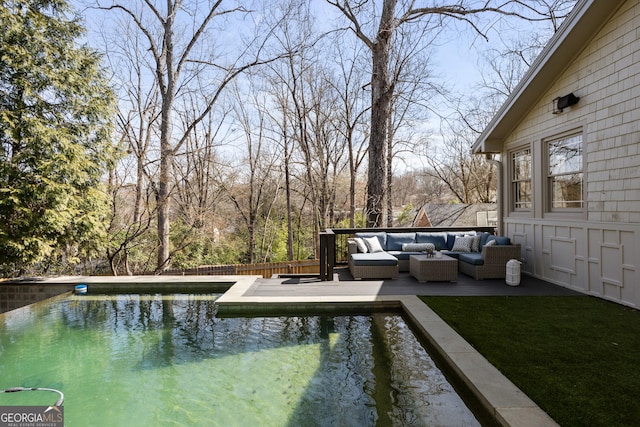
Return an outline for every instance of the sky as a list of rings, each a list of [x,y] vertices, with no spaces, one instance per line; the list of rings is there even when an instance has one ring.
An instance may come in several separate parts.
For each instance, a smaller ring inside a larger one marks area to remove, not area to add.
[[[488,44],[483,41],[478,41],[475,37],[461,36],[459,28],[455,27],[438,40],[443,42],[442,46],[436,48],[435,62],[436,70],[440,75],[446,76],[446,80],[453,85],[468,88],[478,81],[479,75],[476,52],[470,44],[475,43],[478,48]],[[92,2],[87,0],[69,0],[72,5],[79,10],[83,10],[83,15],[86,21],[89,37],[96,37],[98,29],[103,29],[103,25],[107,22],[104,18],[104,12],[87,10],[83,5]],[[329,5],[323,0],[313,0],[313,6],[314,13],[324,15],[318,20],[320,24],[325,23],[330,28],[335,22],[331,18],[325,19],[335,13],[333,6]],[[123,4],[128,4],[132,0],[128,0]],[[109,4],[105,0],[103,4]]]
[[[432,69],[435,75],[439,76],[448,89],[461,94],[474,92],[476,85],[480,82],[482,73],[479,57],[481,52],[491,47],[499,46],[503,38],[516,37],[531,32],[531,25],[521,22],[515,25],[494,17],[481,20],[479,25],[482,31],[486,31],[489,36],[488,41],[474,33],[468,24],[458,23],[452,23],[437,40],[441,44],[434,49]],[[331,17],[336,12],[334,7],[329,5],[323,0],[313,0],[313,8],[316,14],[323,15],[319,21],[329,27],[335,26],[335,21]],[[96,37],[97,30],[104,30],[104,12],[93,12],[86,17],[89,37]],[[415,155],[409,156],[410,162],[409,168],[421,168],[422,164],[419,159]],[[70,0],[73,6],[78,7],[89,0]],[[426,125],[438,130],[440,124],[433,122]],[[126,0],[125,4],[129,4],[130,0]]]

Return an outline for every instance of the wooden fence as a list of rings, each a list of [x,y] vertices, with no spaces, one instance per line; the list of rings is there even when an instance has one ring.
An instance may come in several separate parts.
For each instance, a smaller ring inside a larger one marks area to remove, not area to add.
[[[265,278],[269,278],[279,274],[298,274],[302,275],[309,274],[319,274],[319,260],[305,260],[303,261],[294,261],[267,263],[202,266],[189,269],[174,269],[163,272],[163,275],[257,275]]]

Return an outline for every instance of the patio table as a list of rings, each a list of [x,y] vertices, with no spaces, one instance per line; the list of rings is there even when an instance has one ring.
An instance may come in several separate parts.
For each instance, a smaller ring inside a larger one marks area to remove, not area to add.
[[[443,254],[440,258],[432,257],[428,257],[425,255],[414,255],[410,256],[410,275],[417,279],[420,283],[425,283],[429,281],[443,281],[456,282],[458,274],[458,260]]]

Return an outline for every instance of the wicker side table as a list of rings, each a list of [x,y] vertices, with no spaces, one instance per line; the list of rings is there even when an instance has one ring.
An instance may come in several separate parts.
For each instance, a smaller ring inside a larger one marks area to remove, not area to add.
[[[443,281],[456,282],[458,273],[458,260],[443,254],[440,258],[432,257],[428,257],[425,255],[412,255],[410,258],[410,275],[417,279],[420,283],[425,283],[429,281]]]

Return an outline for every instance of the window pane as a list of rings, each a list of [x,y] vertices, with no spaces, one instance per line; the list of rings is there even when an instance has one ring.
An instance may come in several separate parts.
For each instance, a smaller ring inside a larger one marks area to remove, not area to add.
[[[513,160],[514,180],[530,179],[531,173],[531,157],[530,150],[523,150],[519,152],[513,154]]]
[[[549,143],[549,175],[556,175],[582,171],[582,135],[578,135]]]
[[[513,205],[513,209],[530,209],[532,206],[532,192],[531,188],[532,162],[531,149],[524,149],[519,151],[512,153],[511,157],[512,165],[512,183]]]
[[[517,209],[532,208],[531,189],[531,182],[529,181],[514,182],[515,196],[515,208]]]
[[[571,174],[556,176],[550,178],[552,197],[552,208],[583,208],[583,173],[574,173],[576,174]]]

